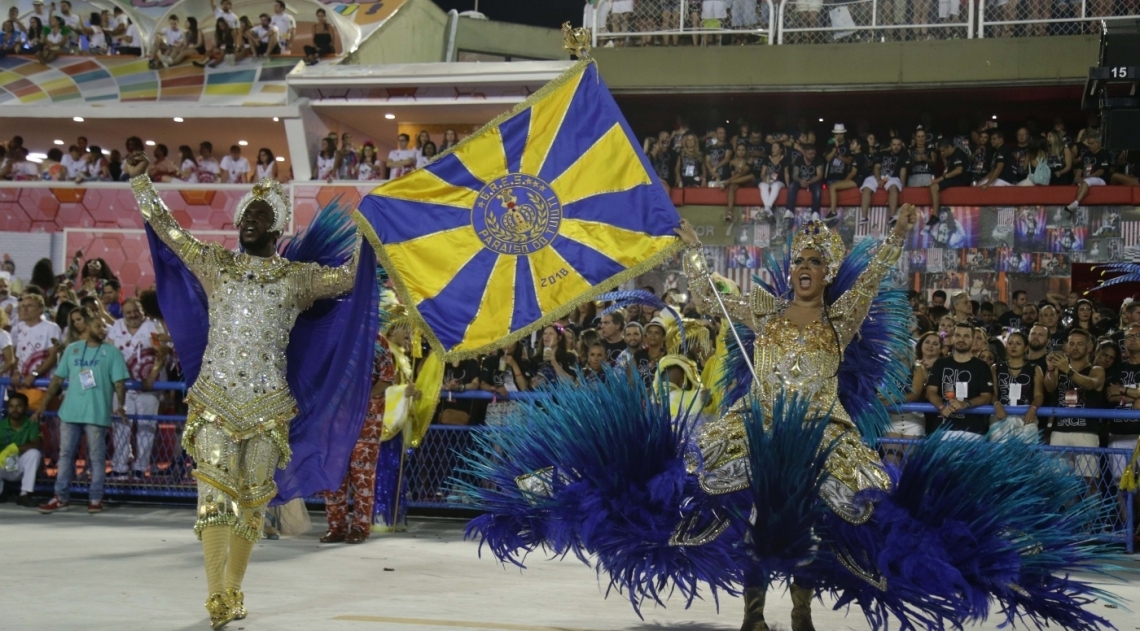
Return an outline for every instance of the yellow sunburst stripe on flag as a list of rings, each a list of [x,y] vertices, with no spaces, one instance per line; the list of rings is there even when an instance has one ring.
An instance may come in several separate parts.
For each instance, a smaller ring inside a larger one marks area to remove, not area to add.
[[[449,184],[427,169],[420,169],[412,173],[392,181],[382,189],[376,189],[372,194],[415,202],[425,202],[468,209],[474,205],[478,192],[470,188]]]
[[[530,262],[534,286],[540,309],[545,313],[549,313],[578,298],[592,288],[591,283],[577,272],[577,270],[550,246],[528,256]]]
[[[469,326],[464,339],[464,345],[480,346],[488,344],[509,335],[514,307],[514,293],[501,292],[502,288],[514,288],[516,280],[517,257],[501,255],[497,259],[487,283],[486,289],[475,317]],[[529,278],[522,281],[529,282]]]
[[[626,267],[631,267],[674,245],[677,238],[670,236],[651,237],[642,233],[628,230],[605,223],[572,219],[564,219],[560,229],[560,235],[594,249]]]
[[[563,206],[598,194],[628,190],[652,182],[620,125],[615,123],[599,140],[551,183],[551,187],[558,196]]]
[[[539,175],[551,147],[560,130],[567,111],[573,99],[585,70],[584,65],[575,77],[567,81],[544,99],[536,103],[531,109],[530,130],[521,162],[521,172],[531,175]]]
[[[507,165],[507,160],[499,129],[495,126],[485,132],[469,138],[454,152],[470,173],[483,182],[486,183],[508,174]]]
[[[469,226],[462,226],[404,242],[385,246],[388,256],[396,266],[415,304],[423,300],[437,296],[469,261],[485,247]],[[424,270],[407,269],[406,265],[412,265],[425,260],[432,261],[433,269],[431,274],[417,273]]]

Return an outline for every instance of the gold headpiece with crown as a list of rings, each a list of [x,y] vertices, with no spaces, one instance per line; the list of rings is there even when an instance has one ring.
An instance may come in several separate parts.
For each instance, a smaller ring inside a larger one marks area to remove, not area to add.
[[[826,260],[827,270],[825,277],[825,284],[830,284],[834,279],[846,253],[846,249],[840,235],[830,230],[825,223],[818,221],[808,221],[794,235],[792,245],[792,253],[793,259],[806,249],[818,250]]]
[[[271,228],[273,232],[283,233],[291,218],[291,214],[288,195],[278,180],[268,177],[262,179],[253,186],[250,192],[241,198],[235,210],[234,221],[235,226],[240,223],[249,205],[255,201],[262,201],[268,204],[274,212],[274,222]]]

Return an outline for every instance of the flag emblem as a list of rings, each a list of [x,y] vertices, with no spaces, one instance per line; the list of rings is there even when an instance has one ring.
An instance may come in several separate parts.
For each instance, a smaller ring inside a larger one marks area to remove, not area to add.
[[[501,254],[514,255],[527,255],[532,254],[548,246],[558,234],[562,219],[561,204],[556,194],[546,182],[534,177],[517,174],[510,174],[490,183],[480,192],[472,213],[472,225],[476,233],[486,247]]]

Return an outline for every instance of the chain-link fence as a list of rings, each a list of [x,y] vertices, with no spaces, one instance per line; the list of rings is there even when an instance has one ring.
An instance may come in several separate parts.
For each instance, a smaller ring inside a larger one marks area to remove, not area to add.
[[[775,8],[772,0],[596,0],[586,5],[583,26],[592,32],[594,46],[610,47],[751,44],[772,44],[775,21]]]
[[[874,42],[964,38],[972,38],[973,4],[968,0],[863,0],[847,1],[815,0],[788,0],[779,5],[777,39],[779,44],[822,44],[838,42]]]
[[[1110,0],[979,0],[978,37],[1028,37],[1100,34],[1102,20],[1136,19],[1140,14],[1140,5],[1135,2],[1114,2]]]
[[[754,43],[807,44],[908,41],[981,37],[1030,37],[1099,34],[1102,20],[1140,19],[1140,3],[1105,0],[914,0],[702,0],[596,0],[585,7],[584,26],[592,31],[595,46],[713,45]]]

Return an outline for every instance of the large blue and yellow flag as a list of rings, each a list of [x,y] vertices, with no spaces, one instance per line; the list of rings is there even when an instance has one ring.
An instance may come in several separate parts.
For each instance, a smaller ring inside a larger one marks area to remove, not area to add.
[[[378,187],[362,200],[358,209],[369,225],[362,226],[394,281],[401,298],[428,336],[429,343],[447,359],[468,357],[498,349],[569,313],[574,307],[653,267],[680,245],[673,232],[680,218],[591,61],[582,61],[509,112],[495,120],[423,168]]]

